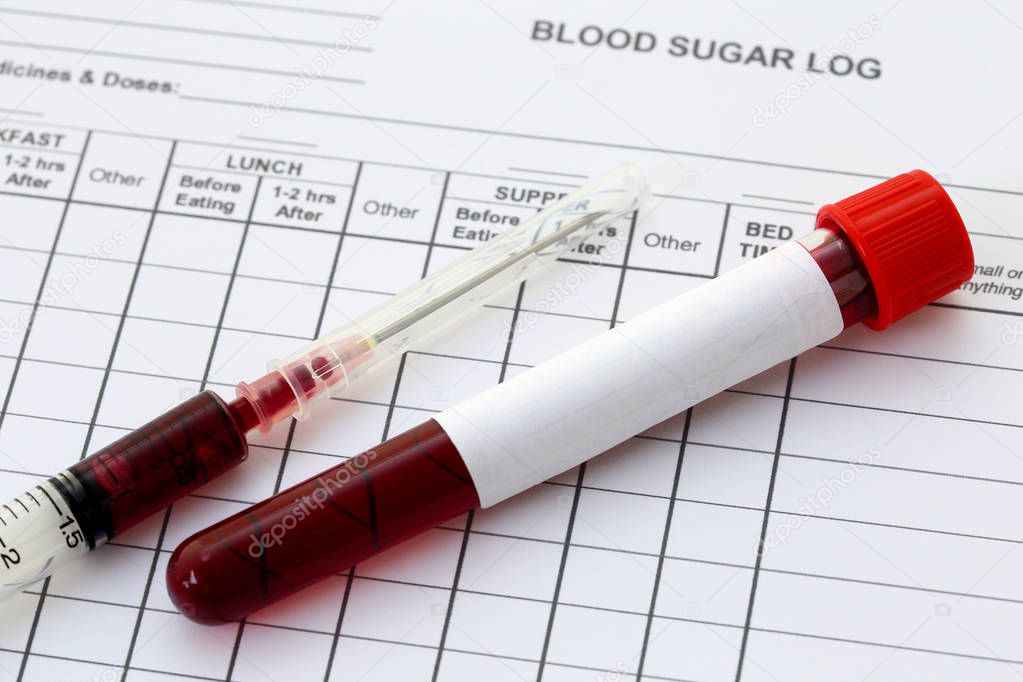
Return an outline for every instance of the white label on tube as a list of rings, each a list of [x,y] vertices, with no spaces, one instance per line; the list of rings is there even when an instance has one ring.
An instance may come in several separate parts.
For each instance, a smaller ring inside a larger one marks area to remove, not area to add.
[[[794,241],[675,298],[516,377],[440,413],[436,418],[464,459],[484,508],[488,507],[571,468],[715,394],[836,336],[844,328],[839,308],[823,272],[804,248]]]

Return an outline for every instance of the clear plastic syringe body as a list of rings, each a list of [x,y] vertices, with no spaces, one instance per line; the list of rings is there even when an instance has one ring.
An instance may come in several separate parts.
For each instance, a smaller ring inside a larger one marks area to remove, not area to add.
[[[272,361],[267,375],[251,383],[239,384],[238,395],[250,403],[261,431],[267,432],[273,425],[291,417],[306,418],[311,403],[345,391],[356,378],[396,359],[413,343],[420,343],[466,317],[509,285],[549,266],[551,261],[608,227],[613,221],[635,210],[649,192],[642,174],[634,165],[625,163],[455,261],[352,322],[332,331],[285,359]]]
[[[554,203],[527,220],[465,255],[356,320],[320,338],[288,358],[270,363],[270,373],[254,382],[240,385],[237,398],[230,403],[205,390],[0,507],[0,600],[49,575],[60,565],[98,546],[245,460],[248,452],[246,434],[253,429],[268,431],[273,425],[291,417],[306,418],[311,403],[344,390],[360,376],[399,357],[403,351],[459,321],[509,285],[550,266],[550,262],[637,208],[647,194],[646,182],[636,166],[625,164]]]

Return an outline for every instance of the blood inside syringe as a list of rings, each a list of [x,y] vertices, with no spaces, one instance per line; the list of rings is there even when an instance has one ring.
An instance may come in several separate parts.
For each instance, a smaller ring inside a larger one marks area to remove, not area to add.
[[[345,381],[349,372],[364,362],[376,344],[361,338],[325,346],[329,351],[291,362],[249,384],[240,384],[238,397],[228,403],[211,391],[204,391],[55,476],[53,480],[79,522],[91,548],[106,541],[242,462],[248,455],[246,433],[255,430],[268,431],[276,423],[294,415],[302,399],[309,400]]]
[[[250,384],[243,382],[238,386],[238,397],[230,404],[239,415],[244,432],[257,428],[266,434],[275,424],[303,411],[301,407],[337,387],[346,386],[355,371],[367,362],[378,345],[378,338],[362,335],[328,342],[317,347],[316,353],[298,356],[278,365],[275,369]]]

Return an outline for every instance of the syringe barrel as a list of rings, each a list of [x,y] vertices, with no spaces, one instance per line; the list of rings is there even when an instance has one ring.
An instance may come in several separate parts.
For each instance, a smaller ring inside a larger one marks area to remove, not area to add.
[[[83,529],[92,545],[100,544],[119,534],[242,462],[248,453],[244,427],[233,408],[212,391],[202,391],[156,418],[68,468],[55,478],[62,482],[61,490],[84,525]]]
[[[239,386],[239,395],[250,400],[259,416],[262,431],[291,416],[302,419],[308,415],[310,403],[344,391],[353,380],[376,367],[396,360],[413,343],[420,343],[455,324],[512,284],[549,267],[550,262],[606,229],[610,224],[635,210],[649,193],[643,174],[633,164],[623,164],[471,251],[357,319],[330,332],[285,359],[271,361],[268,374],[257,381]]]
[[[930,297],[947,293],[972,275],[972,253],[962,221],[938,184],[927,176],[912,178],[902,217],[864,238],[869,220],[853,225],[821,220],[822,229],[758,258],[436,415],[435,419],[190,537],[179,546],[168,563],[167,583],[172,599],[187,617],[206,623],[234,620],[350,566],[432,524],[437,524],[479,505],[487,507],[573,467],[717,393],[837,335],[850,324],[891,319],[893,301],[926,305],[926,298],[898,288],[877,292],[877,275],[898,277],[899,260],[890,253],[911,245],[928,265],[923,274]],[[899,176],[887,188],[903,192],[906,177]],[[901,237],[892,244],[883,237],[895,232]],[[344,486],[323,483],[343,476]],[[910,313],[913,305],[903,305],[898,315]]]

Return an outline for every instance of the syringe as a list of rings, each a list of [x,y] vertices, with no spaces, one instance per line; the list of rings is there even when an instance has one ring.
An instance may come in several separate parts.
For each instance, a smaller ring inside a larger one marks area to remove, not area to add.
[[[44,578],[64,563],[95,548],[243,461],[249,453],[245,435],[255,429],[265,432],[288,418],[306,419],[312,403],[340,393],[371,370],[399,358],[405,350],[448,328],[510,285],[550,265],[553,260],[637,208],[649,193],[643,176],[634,165],[624,164],[458,259],[350,323],[322,337],[286,359],[271,361],[268,374],[250,383],[239,383],[236,399],[228,403],[211,391],[204,391],[0,507],[0,599]]]

